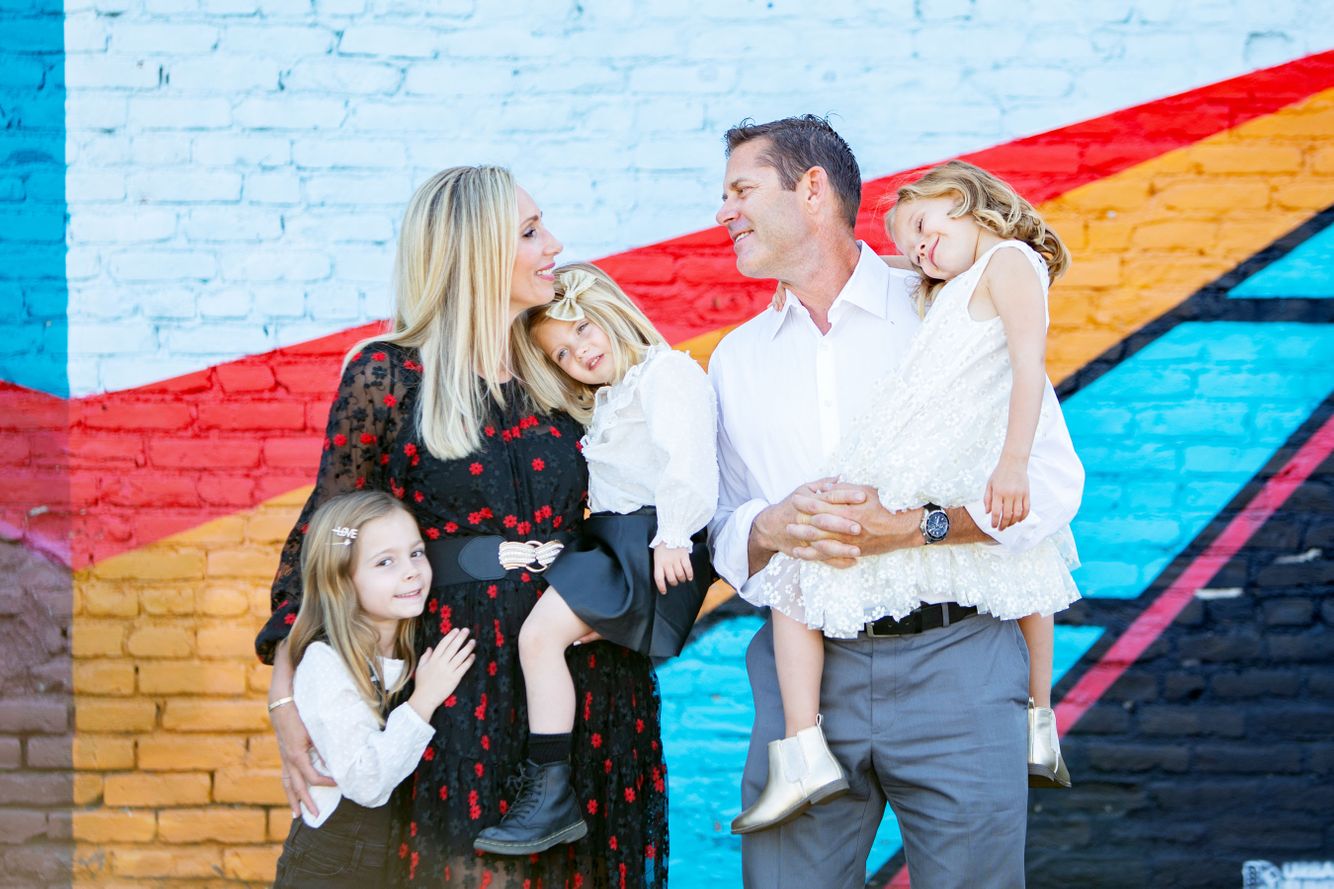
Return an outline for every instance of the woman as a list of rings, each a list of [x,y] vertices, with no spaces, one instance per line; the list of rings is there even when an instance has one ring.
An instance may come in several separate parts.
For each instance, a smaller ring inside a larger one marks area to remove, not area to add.
[[[655,679],[646,657],[602,642],[569,650],[568,660],[582,694],[572,741],[575,790],[590,822],[587,839],[518,861],[473,852],[477,832],[500,821],[519,788],[508,781],[524,758],[527,718],[517,642],[519,628],[544,586],[540,573],[554,548],[517,546],[496,554],[499,540],[552,542],[576,530],[583,517],[587,472],[576,447],[583,430],[565,414],[540,415],[511,371],[507,331],[518,313],[554,298],[554,258],[563,247],[545,228],[533,199],[500,167],[455,167],[437,174],[420,187],[407,208],[395,263],[396,305],[393,332],[352,349],[333,405],[316,486],[284,548],[273,590],[273,615],[256,640],[260,657],[275,664],[270,696],[290,802],[302,797],[315,777],[308,764],[309,739],[293,706],[277,703],[290,696],[291,666],[282,643],[301,598],[297,557],[304,527],[313,510],[334,493],[365,488],[388,490],[412,508],[425,537],[435,577],[423,618],[421,644],[434,646],[452,627],[467,627],[476,641],[477,666],[434,716],[435,735],[411,781],[401,788],[401,816],[390,856],[404,885],[522,887],[664,887],[667,875],[665,770],[659,738],[659,703]]]

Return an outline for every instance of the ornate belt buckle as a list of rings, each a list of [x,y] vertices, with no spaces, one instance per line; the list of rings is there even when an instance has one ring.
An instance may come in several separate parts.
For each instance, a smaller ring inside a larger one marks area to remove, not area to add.
[[[522,569],[538,574],[544,572],[554,561],[556,557],[564,548],[564,544],[558,541],[543,542],[534,540],[527,541],[503,541],[499,544],[498,559],[500,565],[507,570]]]

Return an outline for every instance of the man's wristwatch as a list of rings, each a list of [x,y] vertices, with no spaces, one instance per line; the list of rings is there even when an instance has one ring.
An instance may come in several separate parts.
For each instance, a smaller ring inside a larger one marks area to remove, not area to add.
[[[948,535],[950,527],[950,521],[947,513],[939,505],[929,503],[924,506],[920,527],[925,544],[929,545],[939,543],[945,540]]]

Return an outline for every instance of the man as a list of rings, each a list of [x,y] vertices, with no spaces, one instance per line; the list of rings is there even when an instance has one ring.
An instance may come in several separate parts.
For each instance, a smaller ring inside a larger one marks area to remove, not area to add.
[[[993,531],[982,503],[945,510],[888,513],[872,488],[817,478],[820,467],[870,399],[871,388],[895,368],[919,323],[908,296],[915,281],[906,270],[889,268],[852,233],[861,192],[860,170],[848,146],[824,120],[808,116],[730,129],[723,201],[716,218],[732,237],[738,269],[748,277],[780,279],[789,286],[780,308],[770,307],[725,337],[709,362],[720,410],[721,509],[709,529],[715,565],[723,577],[740,589],[778,552],[846,567],[856,559],[910,546],[992,542],[1021,551],[1070,521],[1078,505],[1084,477],[1064,428],[1038,437],[1030,458],[1031,516],[1002,532]],[[898,815],[914,889],[1023,887],[1027,802],[1026,746],[1027,652],[1018,627],[949,603],[930,602],[901,621],[881,620],[853,640],[826,640],[821,706],[830,747],[848,773],[850,793],[808,809],[793,821],[743,837],[743,874],[750,889],[863,887],[866,860],[887,800]],[[757,711],[743,783],[743,805],[750,806],[766,781],[768,742],[783,736],[783,718],[773,658],[771,629],[767,623],[751,644],[746,657]]]

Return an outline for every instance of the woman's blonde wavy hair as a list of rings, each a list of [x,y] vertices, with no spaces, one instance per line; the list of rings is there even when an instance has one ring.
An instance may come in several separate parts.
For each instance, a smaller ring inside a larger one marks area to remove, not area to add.
[[[549,314],[569,298],[583,311],[584,318],[596,324],[605,332],[610,343],[613,374],[611,385],[619,382],[630,368],[641,361],[651,346],[666,342],[644,314],[611,277],[593,264],[571,263],[556,269],[556,299],[550,304],[529,309],[520,315],[511,331],[511,349],[514,356],[516,372],[525,383],[530,396],[541,410],[563,410],[586,426],[591,420],[597,387],[578,382],[564,373],[534,341],[532,335],[535,328],[544,323],[560,323]]]
[[[1054,282],[1070,265],[1071,255],[1055,231],[1049,228],[1034,207],[1005,182],[987,171],[963,161],[953,160],[931,169],[919,179],[898,188],[895,205],[885,214],[884,228],[891,237],[893,221],[898,210],[913,201],[941,197],[954,197],[958,203],[949,215],[956,218],[968,215],[980,226],[1002,238],[1024,241],[1046,260],[1050,282]],[[919,314],[923,314],[945,282],[923,275],[916,295]]]
[[[436,173],[415,191],[403,218],[394,265],[395,308],[392,331],[368,339],[352,347],[344,364],[372,342],[389,342],[418,351],[423,369],[417,408],[418,429],[429,452],[441,460],[463,457],[480,447],[487,396],[504,405],[504,396],[498,381],[508,370],[509,303],[519,226],[516,186],[509,170],[496,166],[457,166]]]
[[[332,498],[317,509],[307,526],[301,554],[303,600],[289,637],[292,664],[297,665],[313,641],[326,641],[342,659],[363,699],[380,717],[381,725],[391,697],[404,686],[416,665],[416,619],[400,620],[391,657],[405,660],[405,669],[393,687],[386,687],[378,655],[379,634],[363,614],[352,578],[360,551],[360,541],[335,534],[334,528],[360,529],[370,522],[397,512],[412,515],[402,503],[381,490],[347,493]]]

